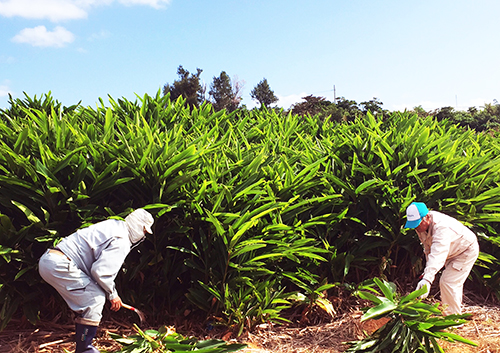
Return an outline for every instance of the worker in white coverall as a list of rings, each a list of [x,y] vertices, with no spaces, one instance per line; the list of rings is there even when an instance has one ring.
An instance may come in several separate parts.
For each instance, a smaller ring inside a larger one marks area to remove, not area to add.
[[[420,202],[414,202],[406,209],[407,221],[404,227],[415,229],[423,246],[426,259],[426,264],[423,275],[417,286],[417,290],[426,285],[427,291],[421,298],[426,298],[437,273],[444,267],[440,280],[441,302],[447,307],[443,310],[445,315],[462,314],[462,306],[463,286],[479,254],[479,247],[476,235],[472,231],[457,220],[445,214],[435,211],[429,211],[425,204]]]
[[[116,311],[120,309],[122,305],[121,299],[116,290],[114,280],[132,246],[143,240],[148,232],[152,234],[151,226],[155,223],[153,216],[143,209],[137,209],[128,215],[125,220],[109,219],[79,230],[60,241],[55,248],[47,250],[39,260],[39,273],[44,280],[56,289],[70,307],[77,315],[75,320],[76,328],[76,353],[95,353],[100,352],[91,344],[95,335],[102,316],[102,311],[107,298],[111,304],[111,310]]]

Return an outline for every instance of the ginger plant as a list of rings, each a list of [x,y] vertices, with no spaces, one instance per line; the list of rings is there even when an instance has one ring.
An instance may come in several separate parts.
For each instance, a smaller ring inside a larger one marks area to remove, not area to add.
[[[419,297],[426,291],[424,287],[405,296],[398,296],[395,284],[374,277],[372,284],[362,285],[355,294],[361,298],[372,302],[374,306],[366,310],[360,321],[372,319],[389,318],[388,322],[368,337],[358,341],[349,342],[350,346],[347,352],[366,353],[390,353],[394,352],[403,353],[407,352],[426,353],[445,352],[438,342],[439,339],[451,342],[460,342],[475,346],[477,344],[445,329],[463,325],[470,314],[444,316],[439,307],[439,303],[433,305],[423,302]],[[378,289],[374,287],[375,283]]]
[[[111,333],[110,336],[116,341],[122,345],[122,349],[117,352],[130,353],[167,353],[179,351],[195,351],[198,353],[228,353],[237,351],[246,347],[246,344],[236,344],[238,343],[229,344],[223,340],[218,339],[200,340],[193,338],[188,338],[176,333],[173,329],[164,326],[157,330],[142,330],[136,325],[134,325],[137,334],[126,337]]]

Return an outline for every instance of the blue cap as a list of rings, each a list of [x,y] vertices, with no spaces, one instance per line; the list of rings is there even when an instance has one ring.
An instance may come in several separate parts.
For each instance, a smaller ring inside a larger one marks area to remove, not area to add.
[[[409,228],[413,229],[419,226],[423,217],[427,215],[429,211],[427,207],[424,203],[420,202],[413,202],[407,207],[406,211],[407,217],[407,221],[405,225],[405,228]]]

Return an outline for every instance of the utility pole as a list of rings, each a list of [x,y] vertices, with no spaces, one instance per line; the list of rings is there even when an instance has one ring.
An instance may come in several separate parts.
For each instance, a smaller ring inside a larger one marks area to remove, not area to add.
[[[333,88],[334,96],[334,102],[332,103],[336,104],[336,89],[334,84]]]

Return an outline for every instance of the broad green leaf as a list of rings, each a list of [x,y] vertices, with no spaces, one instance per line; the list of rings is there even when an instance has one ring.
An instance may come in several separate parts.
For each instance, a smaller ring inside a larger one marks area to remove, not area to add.
[[[394,300],[394,296],[395,288],[391,283],[385,281],[378,278],[374,278],[374,281],[388,300],[392,301]]]
[[[382,303],[382,299],[369,292],[361,291],[360,291],[356,293],[361,299],[372,301],[373,303],[378,304]]]
[[[394,302],[386,300],[383,300],[382,303],[370,309],[362,316],[361,321],[364,321],[382,316],[393,311],[393,310],[397,308],[397,306]]]

